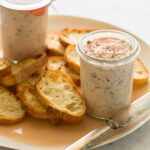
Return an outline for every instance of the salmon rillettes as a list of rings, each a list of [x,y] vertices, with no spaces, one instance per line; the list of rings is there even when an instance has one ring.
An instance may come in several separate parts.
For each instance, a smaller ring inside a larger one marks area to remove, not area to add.
[[[99,118],[104,118],[110,117],[121,109],[130,105],[131,101],[132,88],[133,80],[133,74],[134,62],[136,57],[140,50],[138,42],[132,37],[128,34],[116,31],[97,31],[89,34],[85,36],[78,42],[77,46],[77,50],[80,56],[81,60],[81,69],[80,73],[81,79],[81,86],[86,103],[87,109],[88,114],[94,117]]]

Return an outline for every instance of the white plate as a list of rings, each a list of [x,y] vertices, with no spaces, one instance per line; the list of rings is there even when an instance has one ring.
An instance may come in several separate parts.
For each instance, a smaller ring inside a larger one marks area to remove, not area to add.
[[[71,144],[79,138],[100,125],[99,121],[85,116],[85,120],[80,124],[76,125],[63,125],[55,127],[48,124],[47,122],[35,119],[28,117],[26,120],[19,124],[10,126],[0,126],[0,145],[6,147],[17,149],[26,150],[61,150]],[[67,16],[61,16],[55,15],[53,16],[49,16],[49,30],[56,31],[66,27],[75,28],[108,29],[115,29],[124,31],[124,30],[109,24],[94,20],[79,17]],[[136,37],[140,43],[142,50],[140,56],[143,61],[150,71],[150,64],[149,60],[150,52],[150,46],[148,45],[139,38]],[[150,90],[149,85],[144,85],[146,86],[135,88],[134,87],[133,98],[134,99],[135,99],[141,96],[148,91]],[[107,140],[107,143],[117,140],[121,138],[126,135],[125,133],[123,134],[118,135],[120,136],[115,136],[109,140]],[[50,138],[45,138],[48,137]]]

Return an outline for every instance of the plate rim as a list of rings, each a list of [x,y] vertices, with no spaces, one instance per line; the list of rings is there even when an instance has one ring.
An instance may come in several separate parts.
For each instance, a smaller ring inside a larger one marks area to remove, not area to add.
[[[68,18],[66,17],[71,18],[73,18],[71,17],[78,19],[90,20],[94,22],[105,24],[110,25],[117,28],[118,29],[128,33],[132,35],[136,38],[144,43],[149,46],[150,46],[150,43],[146,41],[142,38],[137,35],[136,33],[131,33],[133,32],[129,31],[123,27],[122,27],[118,25],[116,25],[112,23],[106,21],[102,21],[88,16],[80,16],[72,14],[71,15],[69,14],[58,13],[56,14],[49,14],[48,17],[63,17]]]

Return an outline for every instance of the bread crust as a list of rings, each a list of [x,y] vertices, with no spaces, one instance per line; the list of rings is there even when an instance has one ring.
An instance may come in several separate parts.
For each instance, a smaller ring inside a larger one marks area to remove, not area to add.
[[[69,45],[66,49],[65,53],[65,57],[67,62],[68,67],[69,67],[77,73],[80,74],[80,58],[77,53],[75,47],[75,45]],[[72,56],[72,53],[76,54],[74,55],[76,56]],[[75,57],[77,58],[74,58]]]
[[[134,85],[142,85],[147,83],[148,81],[149,73],[147,69],[143,63],[139,58],[137,58],[135,64],[134,68],[133,81]]]
[[[4,119],[0,119],[0,124],[3,125],[10,125],[18,123],[24,120],[25,116],[24,114],[24,116],[16,119],[17,120]]]
[[[2,58],[0,58],[0,77],[6,76],[7,75],[11,73],[11,65],[6,59]]]

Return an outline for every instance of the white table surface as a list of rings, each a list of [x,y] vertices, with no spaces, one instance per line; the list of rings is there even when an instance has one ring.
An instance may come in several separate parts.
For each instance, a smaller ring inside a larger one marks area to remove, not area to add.
[[[50,14],[61,14],[72,15],[81,16],[85,17],[92,18],[109,23],[110,23],[123,28],[133,33],[141,38],[145,41],[150,44],[150,0],[56,0],[53,5],[57,8],[57,13],[55,13],[51,8],[49,11]],[[116,142],[107,145],[97,149],[95,150],[150,150],[150,121],[146,123],[146,124],[136,131],[128,136]],[[0,149],[1,150],[5,150],[7,149],[1,148]]]

